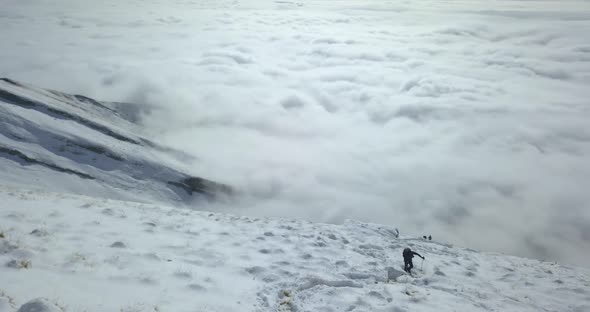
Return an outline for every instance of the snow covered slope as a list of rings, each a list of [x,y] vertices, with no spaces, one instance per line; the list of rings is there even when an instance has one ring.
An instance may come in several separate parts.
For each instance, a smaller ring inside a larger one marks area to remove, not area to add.
[[[156,200],[188,200],[194,193],[210,197],[220,192],[229,193],[229,187],[186,174],[175,167],[175,159],[187,157],[180,152],[162,147],[142,136],[141,128],[136,123],[143,108],[138,105],[118,103],[104,103],[79,95],[72,95],[37,88],[7,79],[0,79],[0,169],[3,173],[2,182],[23,185],[34,185],[51,189],[112,198],[130,198],[141,201]]]
[[[590,311],[590,272],[584,269],[496,254],[489,254],[409,237],[397,237],[394,228],[350,221],[340,226],[282,219],[260,219],[80,196],[37,192],[1,187],[0,195],[0,311],[14,311],[30,300],[43,297],[18,311],[33,311],[32,307],[47,306],[46,311],[397,311]],[[415,260],[417,276],[411,277],[401,272],[401,251],[408,246],[423,254],[427,261]]]

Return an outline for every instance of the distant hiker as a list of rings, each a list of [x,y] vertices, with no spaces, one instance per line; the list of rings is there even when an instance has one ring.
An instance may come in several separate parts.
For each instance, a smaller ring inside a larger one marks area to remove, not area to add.
[[[409,248],[405,248],[403,251],[404,265],[404,271],[411,274],[411,269],[413,268],[413,264],[412,259],[415,254],[423,259],[425,259],[424,257],[417,253],[413,251]]]

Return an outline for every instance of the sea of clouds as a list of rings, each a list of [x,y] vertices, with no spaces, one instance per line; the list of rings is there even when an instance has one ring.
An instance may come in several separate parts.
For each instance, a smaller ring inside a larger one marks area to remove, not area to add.
[[[0,76],[104,100],[140,103],[151,108],[142,121],[157,140],[195,155],[198,160],[187,165],[193,172],[236,186],[243,194],[231,204],[212,204],[206,207],[240,214],[304,218],[324,222],[340,222],[350,218],[396,226],[406,235],[432,235],[436,239],[485,250],[584,265],[590,254],[590,1],[388,1],[384,0],[214,1],[151,0],[147,1],[0,0]]]

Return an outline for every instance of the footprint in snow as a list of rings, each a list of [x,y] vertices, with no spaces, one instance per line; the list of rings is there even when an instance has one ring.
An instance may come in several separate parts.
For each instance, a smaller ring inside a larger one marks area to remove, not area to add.
[[[369,244],[361,244],[363,245],[359,245],[358,248],[363,249],[372,250],[370,249],[377,250],[382,250],[384,249],[380,246]]]
[[[49,233],[45,230],[43,229],[35,229],[29,234],[31,235],[39,237],[47,236],[48,234]]]
[[[371,297],[377,298],[378,299],[385,300],[385,299],[384,295],[376,291],[370,291],[367,295]]]
[[[160,261],[161,259],[156,253],[152,252],[147,252],[149,253],[145,253],[141,256],[144,256],[142,257],[149,260]]]
[[[278,248],[276,249],[260,249],[259,252],[263,254],[281,254],[285,251],[279,248]]]
[[[79,208],[83,209],[87,209],[93,206],[91,203],[85,203],[87,204],[80,205]]]
[[[273,263],[275,264],[282,267],[287,266],[291,265],[290,264],[290,262],[286,261],[280,261]]]
[[[404,293],[406,295],[409,297],[409,300],[416,303],[424,301],[426,299],[426,295],[425,295],[419,291],[415,287],[409,286],[405,288]]]
[[[148,285],[153,285],[158,284],[158,282],[153,276],[143,275],[142,275],[137,278],[137,279],[140,283]]]
[[[109,208],[106,208],[101,211],[102,214],[110,216],[114,216],[115,213],[113,209]]]
[[[304,259],[307,260],[312,258],[313,256],[311,254],[307,253],[300,256],[303,260]]]
[[[94,226],[100,226],[101,224],[101,222],[97,220],[93,220],[95,221],[91,221],[84,224],[85,225],[96,227]]]
[[[173,273],[174,278],[175,277],[181,279],[191,279],[192,277],[192,272],[185,270],[179,270]]]
[[[446,276],[446,274],[442,271],[441,271],[439,267],[435,267],[435,271],[434,274],[440,276]]]
[[[18,245],[15,244],[6,240],[2,240],[0,243],[0,255],[2,254],[6,254],[11,252],[14,250],[18,249]]]
[[[258,266],[253,266],[255,267],[250,267],[245,269],[248,273],[256,275],[259,274],[263,273],[267,270],[265,268]]]
[[[52,218],[59,217],[63,216],[63,214],[58,211],[54,211],[49,214],[47,215],[50,217],[54,217]]]
[[[206,288],[201,285],[194,283],[190,284],[187,287],[192,290],[202,292],[202,291],[206,291]]]
[[[109,246],[112,248],[125,248],[127,247],[124,243],[120,241],[117,241],[113,243]]]
[[[15,221],[20,221],[24,219],[24,214],[12,212],[4,216],[4,218],[8,219],[17,220]]]
[[[468,271],[464,273],[465,276],[470,277],[474,277],[476,274],[475,273],[471,271]]]

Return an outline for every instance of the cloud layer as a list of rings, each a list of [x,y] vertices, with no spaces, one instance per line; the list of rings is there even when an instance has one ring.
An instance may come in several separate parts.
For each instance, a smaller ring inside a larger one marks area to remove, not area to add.
[[[586,189],[590,178],[590,102],[590,42],[590,7],[587,1],[561,1],[557,3],[530,1],[431,1],[409,2],[367,1],[91,1],[10,0],[0,14],[0,74],[14,79],[106,100],[129,101],[156,106],[142,121],[157,139],[196,155],[200,161],[186,165],[195,172],[240,187],[245,195],[235,203],[205,207],[243,214],[297,217],[326,222],[339,222],[349,218],[395,225],[405,234],[431,234],[437,239],[486,250],[579,264],[590,257],[590,195]]]

